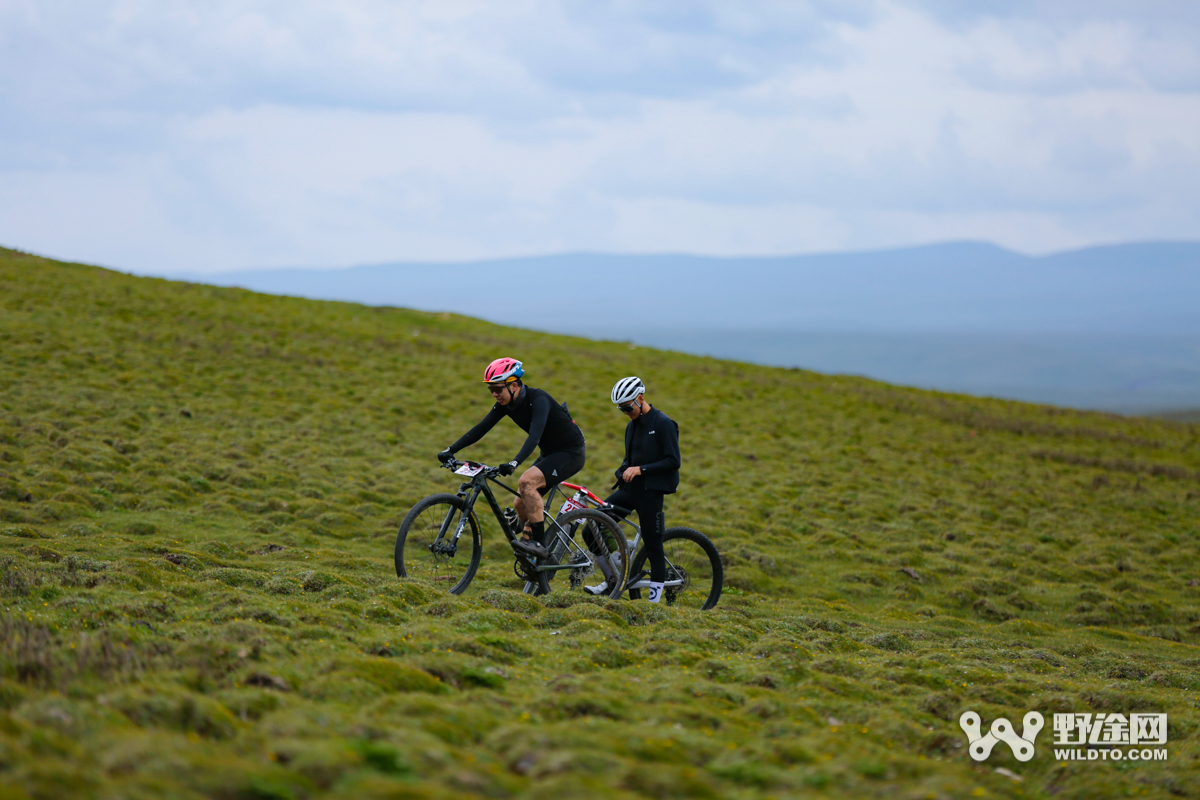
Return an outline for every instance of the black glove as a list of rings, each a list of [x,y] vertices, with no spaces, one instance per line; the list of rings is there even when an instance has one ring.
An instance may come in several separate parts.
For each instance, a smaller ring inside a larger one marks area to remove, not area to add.
[[[518,465],[518,461],[514,460],[500,465],[499,464],[498,471],[501,476],[508,476],[514,473]]]
[[[449,449],[445,449],[438,454],[437,457],[440,463],[445,464],[452,460],[454,457],[454,453]]]

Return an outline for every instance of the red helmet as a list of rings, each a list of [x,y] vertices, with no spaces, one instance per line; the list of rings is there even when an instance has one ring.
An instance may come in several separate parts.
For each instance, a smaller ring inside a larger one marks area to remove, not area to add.
[[[523,363],[512,358],[504,357],[495,360],[489,364],[485,370],[484,383],[507,382],[511,379],[519,378],[524,374]]]

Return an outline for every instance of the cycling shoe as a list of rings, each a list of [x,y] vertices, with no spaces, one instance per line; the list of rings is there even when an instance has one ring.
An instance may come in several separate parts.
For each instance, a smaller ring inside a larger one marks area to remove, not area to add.
[[[540,558],[544,558],[550,555],[549,550],[543,545],[531,539],[514,538],[511,543],[512,548],[516,551],[523,554],[530,555]]]

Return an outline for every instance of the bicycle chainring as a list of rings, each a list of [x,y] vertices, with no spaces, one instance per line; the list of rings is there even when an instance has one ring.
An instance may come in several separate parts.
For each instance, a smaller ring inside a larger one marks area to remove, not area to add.
[[[538,574],[533,564],[524,558],[519,556],[514,558],[514,571],[517,577],[526,582],[535,583],[539,580]]]

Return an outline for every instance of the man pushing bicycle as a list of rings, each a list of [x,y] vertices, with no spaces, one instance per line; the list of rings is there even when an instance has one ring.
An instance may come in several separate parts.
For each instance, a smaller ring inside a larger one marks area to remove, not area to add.
[[[477,442],[507,415],[529,436],[511,462],[499,466],[500,474],[511,475],[536,447],[541,447],[540,457],[520,476],[514,508],[524,529],[523,535],[512,540],[513,549],[524,555],[544,557],[550,555],[545,545],[543,495],[556,485],[576,474],[585,464],[585,438],[570,416],[565,405],[561,405],[546,391],[524,385],[521,379],[524,373],[522,362],[507,357],[494,360],[485,370],[484,380],[496,402],[484,419],[448,448],[438,454],[439,461],[446,464],[456,452]]]
[[[616,491],[605,500],[606,504],[637,511],[650,568],[649,601],[657,603],[661,599],[667,572],[663,538],[665,529],[663,505],[665,495],[675,492],[678,486],[681,459],[678,441],[678,425],[665,414],[645,401],[646,386],[637,376],[630,376],[617,382],[611,391],[611,400],[630,420],[625,431],[625,457],[616,471]],[[598,586],[586,588],[594,594],[605,593],[608,588],[607,580]],[[608,565],[601,561],[602,570]]]

